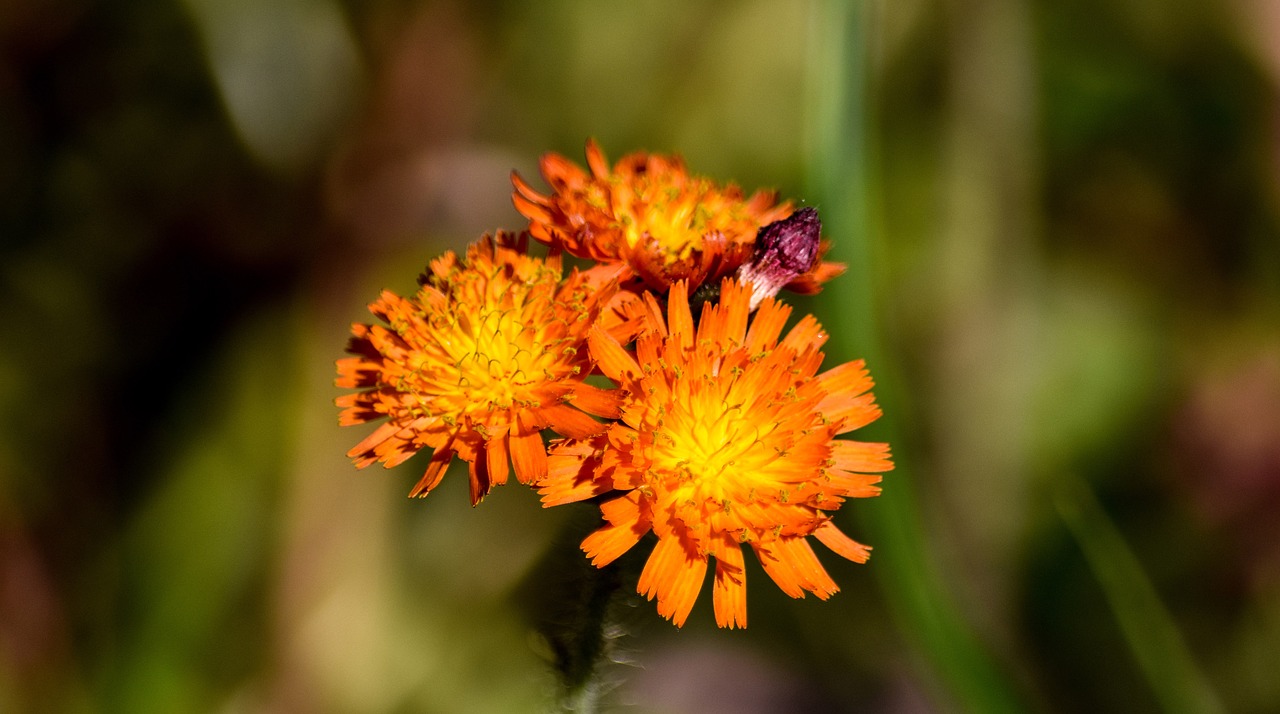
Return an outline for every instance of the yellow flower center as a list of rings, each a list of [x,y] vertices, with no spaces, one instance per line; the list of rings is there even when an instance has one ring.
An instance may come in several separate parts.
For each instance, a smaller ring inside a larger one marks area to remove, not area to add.
[[[569,323],[557,314],[556,290],[559,284],[557,271],[541,270],[529,276],[513,275],[497,267],[495,276],[472,269],[455,273],[439,287],[451,297],[450,309],[427,314],[427,334],[405,336],[419,338],[405,383],[396,388],[413,395],[420,413],[450,418],[540,405],[545,385],[579,371]],[[492,428],[508,422],[486,415],[486,421]],[[569,304],[580,304],[582,295],[571,296]]]
[[[710,181],[679,176],[667,176],[665,181],[625,180],[614,178],[612,211],[629,247],[643,246],[654,240],[667,265],[688,260],[692,252],[706,250],[706,236],[720,232],[732,241],[753,239],[756,226],[743,218],[739,202],[726,200]]]
[[[653,444],[648,454],[650,483],[660,504],[693,530],[733,531],[743,540],[762,536],[768,528],[735,511],[735,507],[769,501],[784,504],[801,497],[796,483],[817,474],[822,466],[817,459],[795,458],[792,447],[816,428],[821,418],[811,409],[787,409],[799,400],[791,390],[784,394],[761,394],[756,387],[761,374],[749,363],[744,371],[694,378],[686,373],[669,380],[670,399],[646,411],[639,429],[653,433]],[[655,371],[646,380],[664,377]]]
[[[454,394],[469,401],[486,402],[499,407],[510,406],[515,399],[529,397],[522,388],[543,378],[540,369],[548,363],[547,354],[534,327],[516,322],[514,311],[493,309],[480,306],[474,311],[463,309],[458,316],[456,327],[457,340],[452,343],[452,355],[458,358],[452,370],[456,383]]]

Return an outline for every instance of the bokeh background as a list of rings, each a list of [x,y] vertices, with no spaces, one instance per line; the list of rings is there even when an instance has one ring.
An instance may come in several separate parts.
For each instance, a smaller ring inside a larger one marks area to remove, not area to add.
[[[799,307],[820,314],[832,335],[829,361],[868,357],[887,416],[865,435],[892,441],[898,465],[879,500],[851,503],[837,517],[844,529],[877,549],[865,567],[825,559],[843,590],[829,602],[788,600],[754,568],[748,631],[716,631],[706,596],[679,632],[641,601],[613,633],[613,658],[593,695],[604,710],[662,714],[705,712],[1280,712],[1280,93],[1280,9],[1266,0],[897,0],[893,2],[452,2],[444,0],[11,0],[0,4],[0,712],[526,712],[552,709],[556,684],[523,615],[531,568],[584,507],[542,511],[530,490],[508,485],[472,510],[457,472],[425,501],[404,498],[426,460],[358,473],[342,455],[365,431],[337,428],[332,363],[378,289],[410,290],[427,260],[495,228],[523,225],[508,201],[512,168],[535,180],[538,155],[553,149],[580,161],[585,138],[596,137],[612,159],[636,149],[681,153],[694,171],[817,206],[848,274]]]

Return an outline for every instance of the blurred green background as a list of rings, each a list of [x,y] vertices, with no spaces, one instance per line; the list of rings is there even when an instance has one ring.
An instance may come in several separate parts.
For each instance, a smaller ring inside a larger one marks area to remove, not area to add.
[[[898,465],[879,500],[850,503],[836,518],[847,532],[877,549],[865,567],[823,558],[844,590],[828,603],[789,600],[753,568],[749,630],[716,631],[707,593],[679,632],[641,601],[618,630],[596,696],[604,709],[657,714],[717,712],[1280,712],[1280,193],[1280,10],[1266,0],[1034,0],[905,0],[858,3],[342,0],[9,0],[0,18],[0,712],[524,712],[550,709],[556,686],[520,610],[527,574],[567,519],[590,517],[590,506],[542,511],[530,490],[508,485],[472,510],[457,472],[423,502],[404,499],[426,461],[357,473],[342,455],[366,430],[337,428],[333,361],[379,288],[409,291],[427,260],[495,228],[522,225],[509,203],[509,170],[535,179],[538,154],[553,149],[580,161],[585,138],[595,136],[612,159],[635,149],[682,153],[694,171],[816,205],[849,273],[800,307],[820,314],[832,335],[827,364],[867,356],[887,414],[865,436],[892,441]]]

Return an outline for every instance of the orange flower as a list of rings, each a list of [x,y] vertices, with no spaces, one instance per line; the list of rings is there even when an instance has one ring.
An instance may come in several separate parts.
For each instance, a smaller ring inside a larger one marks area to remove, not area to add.
[[[513,172],[513,201],[518,211],[530,220],[529,230],[536,239],[580,257],[605,263],[622,262],[651,288],[665,294],[676,281],[686,280],[691,290],[729,275],[751,257],[759,230],[792,214],[791,203],[776,203],[776,192],[758,191],[747,199],[736,185],[719,186],[707,178],[689,174],[679,157],[636,152],[622,158],[611,170],[598,144],[589,140],[585,149],[590,174],[561,155],[549,153],[541,158],[540,170],[553,192],[544,196]],[[810,270],[790,281],[787,288],[806,293],[816,292],[822,283],[843,271],[842,265],[817,261]]]
[[[778,341],[791,309],[771,298],[764,299],[749,325],[751,288],[726,279],[719,304],[706,304],[696,330],[684,282],[673,286],[665,320],[655,299],[647,293],[646,331],[636,342],[634,355],[606,331],[594,327],[587,336],[590,350],[603,373],[616,382],[622,394],[621,419],[598,436],[559,442],[550,452],[548,477],[541,485],[544,507],[580,500],[617,490],[624,492],[601,505],[606,525],[586,538],[581,545],[597,567],[612,562],[652,530],[658,539],[638,581],[638,592],[658,601],[658,612],[681,627],[695,602],[711,557],[716,558],[713,599],[716,622],[724,628],[747,625],[743,544],[751,546],[769,576],[789,595],[802,598],[806,590],[824,599],[838,590],[809,545],[810,534],[843,557],[864,563],[870,550],[839,532],[829,516],[846,498],[876,496],[881,473],[892,468],[887,445],[834,438],[870,423],[881,414],[870,391],[872,383],[860,360],[818,374],[826,334],[810,315]]]
[[[431,263],[416,297],[405,298],[386,291],[368,309],[387,325],[355,324],[347,351],[357,356],[338,360],[338,387],[361,390],[337,398],[342,426],[388,419],[347,454],[362,468],[381,460],[390,469],[426,446],[434,451],[425,473],[410,495],[425,495],[439,482],[454,453],[470,464],[471,503],[478,503],[492,486],[507,481],[510,460],[521,483],[535,483],[547,473],[547,457],[540,431],[549,427],[566,437],[585,438],[605,428],[589,414],[612,418],[618,416],[616,396],[582,382],[593,369],[583,338],[616,290],[616,281],[603,279],[599,272],[573,273],[563,281],[559,258],[543,260],[523,253],[528,238],[499,232],[496,243],[488,235],[468,248],[465,264],[451,251]]]

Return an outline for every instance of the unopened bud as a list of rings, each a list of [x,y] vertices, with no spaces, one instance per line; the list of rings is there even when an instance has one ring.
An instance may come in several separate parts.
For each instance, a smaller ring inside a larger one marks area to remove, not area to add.
[[[813,268],[818,259],[821,230],[821,223],[815,208],[806,207],[794,212],[791,216],[762,227],[758,232],[751,259],[739,268],[737,276],[740,282],[750,282],[752,286],[751,305],[752,311],[766,298],[775,296],[785,285]]]

